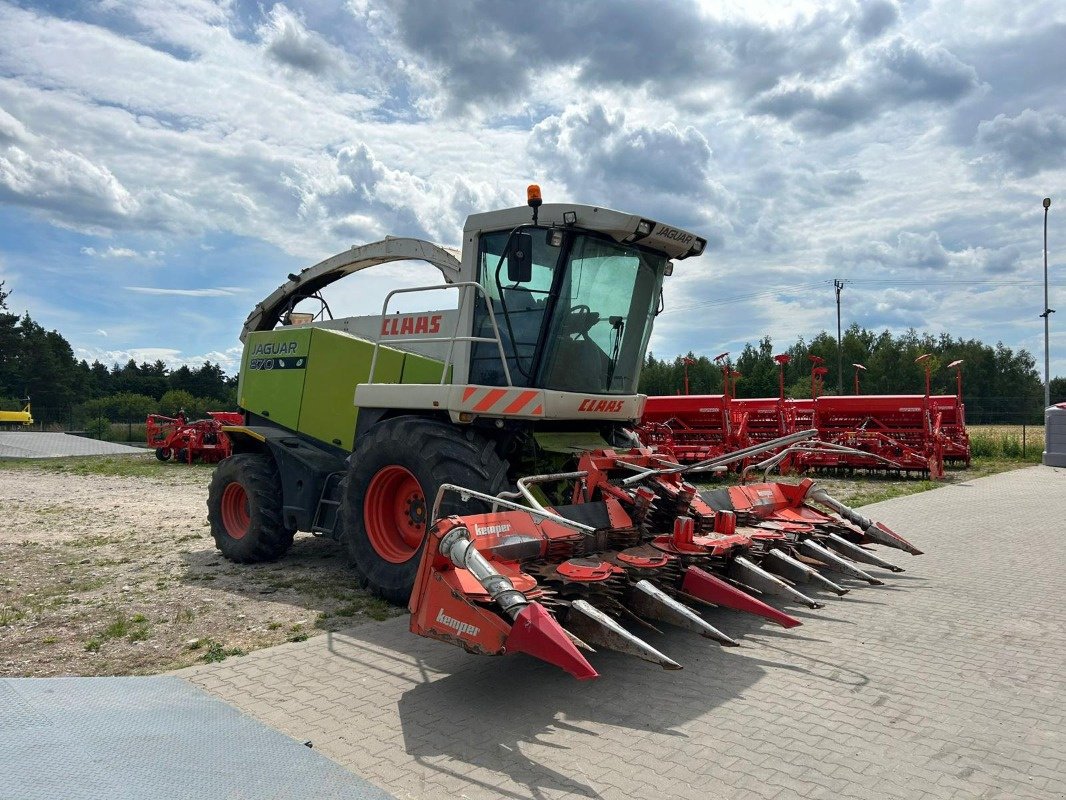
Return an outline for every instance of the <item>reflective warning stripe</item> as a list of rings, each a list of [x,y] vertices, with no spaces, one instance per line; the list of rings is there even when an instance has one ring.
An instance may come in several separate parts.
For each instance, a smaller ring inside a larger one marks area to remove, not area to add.
[[[472,409],[475,412],[484,412],[489,410],[503,397],[507,394],[507,390],[499,389],[495,389],[488,392]]]
[[[517,398],[509,405],[503,409],[503,413],[508,414],[512,414],[517,413],[536,397],[537,391],[527,391],[519,394]]]
[[[463,389],[461,404],[462,408],[476,413],[488,413],[504,415],[519,414],[530,416],[543,416],[543,406],[540,391],[527,389],[510,389],[487,387],[468,386]]]

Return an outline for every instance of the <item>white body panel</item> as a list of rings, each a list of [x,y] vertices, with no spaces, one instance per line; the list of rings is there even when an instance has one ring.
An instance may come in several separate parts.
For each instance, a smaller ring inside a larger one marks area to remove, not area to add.
[[[468,422],[477,417],[540,420],[576,420],[581,419],[625,422],[638,420],[642,415],[647,397],[643,395],[607,396],[512,387],[465,385],[407,384],[362,384],[356,387],[355,405],[361,408],[427,409],[447,411],[454,422]],[[460,420],[460,414],[471,416]]]

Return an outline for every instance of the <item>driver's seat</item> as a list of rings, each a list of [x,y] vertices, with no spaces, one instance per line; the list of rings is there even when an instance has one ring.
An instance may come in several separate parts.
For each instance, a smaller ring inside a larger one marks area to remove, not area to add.
[[[561,338],[556,345],[558,350],[555,356],[551,373],[547,377],[546,388],[564,391],[587,392],[601,393],[606,387],[607,375],[611,360],[593,340],[584,337],[579,339]]]

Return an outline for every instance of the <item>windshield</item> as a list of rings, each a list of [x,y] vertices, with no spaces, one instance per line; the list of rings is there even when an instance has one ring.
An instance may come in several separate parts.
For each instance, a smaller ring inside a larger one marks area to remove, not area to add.
[[[505,232],[482,236],[480,279],[492,299],[514,384],[564,391],[603,394],[635,394],[666,262],[663,255],[583,232],[572,232],[560,248],[549,245],[546,231],[533,229],[533,278],[528,282],[507,285],[505,264],[496,287],[497,266],[509,235]],[[471,366],[471,383],[505,384],[495,344],[475,346]],[[482,303],[475,320],[476,335],[493,335]]]

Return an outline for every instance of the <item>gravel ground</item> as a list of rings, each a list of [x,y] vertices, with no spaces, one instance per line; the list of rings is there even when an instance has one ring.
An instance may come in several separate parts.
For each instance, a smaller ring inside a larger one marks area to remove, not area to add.
[[[146,467],[155,474],[135,476],[80,474],[44,468],[11,468],[0,462],[0,676],[116,675],[157,672],[301,638],[367,617],[382,618],[400,612],[356,590],[340,546],[301,533],[283,561],[261,565],[237,565],[223,559],[215,549],[206,518],[206,490],[211,468],[170,464]]]

